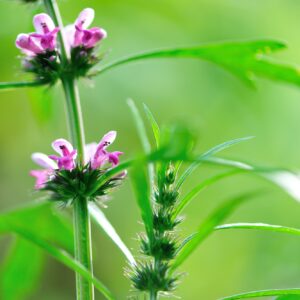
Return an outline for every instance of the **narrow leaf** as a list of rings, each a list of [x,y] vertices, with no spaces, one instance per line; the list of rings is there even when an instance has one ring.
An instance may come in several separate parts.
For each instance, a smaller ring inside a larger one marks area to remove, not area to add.
[[[277,300],[300,300],[300,295],[283,295],[285,296],[280,296],[275,299]]]
[[[296,288],[292,288],[294,289],[276,289],[266,290],[256,291],[238,294],[232,296],[226,297],[219,299],[220,300],[234,300],[241,299],[254,298],[272,296],[291,295],[300,295],[300,289]]]
[[[279,187],[293,198],[298,201],[300,201],[300,175],[295,172],[283,169],[276,169],[264,168],[251,165],[247,163],[226,159],[222,158],[211,157],[203,159],[203,162],[205,162],[220,166],[231,167],[236,169],[248,171],[253,173],[271,182]]]
[[[136,263],[134,258],[131,252],[130,251],[119,236],[114,228],[106,217],[102,211],[97,205],[93,203],[89,203],[88,209],[90,214],[98,226],[100,226],[104,231],[112,240],[115,243],[125,256],[130,264],[134,266]]]
[[[180,266],[203,241],[213,232],[215,227],[233,212],[236,208],[247,200],[254,197],[258,193],[248,193],[250,194],[245,194],[232,199],[223,204],[210,215],[199,227],[197,231],[191,239],[187,242],[185,244],[180,251],[172,264],[171,269],[173,271]]]
[[[294,84],[300,86],[300,77],[298,68],[290,65],[282,64],[276,62],[270,59],[268,55],[273,52],[287,48],[284,44],[280,42],[272,40],[247,41],[226,42],[208,45],[203,45],[199,46],[173,49],[167,49],[155,50],[144,53],[133,55],[116,61],[104,67],[100,70],[90,75],[95,75],[128,63],[146,59],[167,58],[187,58],[202,59],[213,63],[225,69],[242,80],[250,86],[253,86],[253,81],[255,76],[262,77]]]
[[[157,122],[156,121],[152,113],[146,104],[144,104],[144,109],[147,117],[150,123],[152,128],[153,134],[155,138],[157,149],[159,148],[160,142],[160,129]]]
[[[192,172],[200,165],[203,160],[207,160],[210,157],[221,151],[222,151],[230,147],[238,144],[242,142],[247,141],[253,138],[251,135],[250,137],[248,137],[240,138],[228,141],[225,142],[215,146],[199,156],[194,163],[191,164],[181,176],[178,180],[177,183],[176,188],[179,189],[183,183]]]
[[[140,139],[142,143],[143,149],[146,154],[149,154],[151,151],[151,146],[149,141],[147,135],[144,123],[142,118],[133,100],[132,99],[128,99],[127,103],[131,110],[136,126],[139,136]]]
[[[42,81],[33,81],[31,82],[0,82],[0,90],[11,90],[19,88],[34,87],[45,85],[46,83]]]
[[[141,213],[142,219],[144,223],[148,238],[151,242],[153,239],[153,216],[150,199],[150,190],[148,182],[147,174],[143,165],[143,162],[137,163],[132,168],[130,174],[131,174],[132,184]]]
[[[217,175],[216,175],[203,181],[195,187],[186,195],[181,199],[173,214],[173,218],[176,218],[181,211],[199,194],[202,190],[211,185],[225,178],[239,173],[239,170],[233,170]]]
[[[289,227],[278,225],[274,225],[262,223],[234,223],[230,224],[226,224],[215,227],[215,230],[219,230],[238,229],[248,229],[261,230],[279,232],[297,235],[300,235],[300,229]]]

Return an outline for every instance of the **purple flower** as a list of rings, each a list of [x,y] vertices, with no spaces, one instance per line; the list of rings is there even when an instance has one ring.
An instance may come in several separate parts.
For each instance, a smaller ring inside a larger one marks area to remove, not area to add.
[[[65,28],[65,32],[68,42],[70,48],[73,48],[81,46],[88,49],[94,47],[102,39],[106,38],[107,34],[105,30],[101,28],[97,27],[92,28],[88,29],[92,22],[94,18],[94,10],[90,8],[86,8],[81,12],[73,25],[70,25]]]
[[[32,155],[32,159],[35,163],[44,168],[43,170],[31,170],[30,175],[36,178],[35,189],[40,189],[44,187],[46,183],[51,177],[54,173],[54,171],[57,167],[57,164],[46,155],[42,153],[33,153]]]
[[[76,167],[77,150],[74,149],[71,143],[63,138],[55,140],[52,144],[53,149],[60,155],[48,155],[41,153],[32,153],[32,159],[35,163],[44,168],[41,170],[31,170],[30,175],[36,178],[35,189],[42,189],[48,181],[55,176],[55,170],[60,170],[64,169],[70,171]],[[113,168],[119,164],[119,156],[123,154],[121,151],[109,152],[106,149],[109,145],[113,143],[117,135],[116,131],[111,131],[104,135],[99,144],[95,143],[92,143],[85,146],[85,164],[90,164],[92,169],[99,169],[110,163]],[[127,172],[123,172],[116,177],[123,178]]]
[[[16,41],[16,46],[22,50],[26,54],[30,56],[34,56],[38,54],[42,53],[46,51],[51,51],[55,50],[56,46],[56,39],[59,28],[55,26],[53,21],[49,15],[43,13],[34,16],[33,22],[36,32],[28,34],[23,33],[18,35]]]
[[[60,157],[55,155],[50,155],[49,158],[55,161],[57,161],[58,167],[60,169],[72,170],[75,166],[75,160],[77,156],[77,151],[73,149],[73,147],[67,140],[63,139],[56,139],[52,144],[53,149],[58,153],[60,154]]]
[[[97,169],[101,167],[107,163],[111,163],[113,167],[119,164],[119,156],[123,154],[123,152],[116,151],[114,152],[108,152],[106,149],[109,145],[113,143],[115,139],[117,134],[116,131],[111,131],[106,134],[105,134],[97,146],[96,143],[94,143],[87,145],[87,153],[88,157],[87,159],[91,164],[92,169]]]

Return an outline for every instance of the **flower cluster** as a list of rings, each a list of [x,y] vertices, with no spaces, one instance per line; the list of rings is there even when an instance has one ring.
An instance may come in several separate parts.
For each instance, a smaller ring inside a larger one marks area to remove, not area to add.
[[[85,76],[90,68],[94,66],[99,60],[94,51],[98,43],[107,36],[106,31],[98,27],[88,28],[91,24],[94,18],[94,10],[90,8],[85,8],[79,15],[74,24],[69,25],[64,28],[57,28],[50,16],[44,13],[35,15],[33,19],[33,24],[36,32],[27,34],[22,33],[17,36],[16,45],[25,55],[23,64],[26,71],[34,73],[38,79],[46,82],[53,83],[65,72],[72,72],[77,76]],[[61,55],[58,45],[57,36],[60,29],[65,39],[65,49],[71,63],[66,66],[61,64]]]
[[[108,152],[107,147],[114,142],[116,135],[116,131],[110,131],[103,137],[99,143],[92,143],[85,146],[84,166],[76,163],[77,151],[66,139],[57,139],[52,144],[53,149],[60,155],[48,155],[41,153],[33,153],[32,158],[34,162],[43,168],[39,170],[31,170],[30,175],[36,178],[35,188],[39,190],[45,190],[50,192],[53,200],[67,202],[72,201],[80,196],[88,198],[90,200],[95,200],[99,197],[107,194],[109,190],[119,184],[126,174],[124,172],[109,180],[99,187],[97,187],[97,183],[105,172],[119,164],[119,158],[123,153],[119,151]]]
[[[177,274],[170,274],[169,271],[172,259],[174,259],[178,251],[179,246],[177,242],[175,231],[176,226],[181,223],[182,219],[174,216],[174,210],[178,201],[179,192],[176,187],[176,183],[177,171],[171,162],[167,164],[161,164],[156,170],[156,185],[153,202],[153,223],[154,235],[152,239],[140,234],[141,252],[145,257],[150,258],[150,261],[146,259],[141,261],[128,273],[135,289],[142,291],[146,291],[169,293],[173,291],[179,278]]]

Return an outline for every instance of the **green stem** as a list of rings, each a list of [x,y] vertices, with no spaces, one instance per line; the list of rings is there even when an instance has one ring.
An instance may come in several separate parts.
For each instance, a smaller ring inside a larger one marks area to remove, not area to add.
[[[85,143],[84,134],[83,122],[78,89],[76,81],[72,75],[64,74],[61,79],[63,84],[64,92],[65,90],[66,101],[67,115],[69,130],[72,142],[78,153],[78,160],[82,165],[84,162],[84,147]]]
[[[157,292],[155,291],[150,291],[150,300],[157,300]]]
[[[67,117],[69,130],[72,143],[77,150],[78,156],[78,162],[80,165],[84,165],[84,147],[85,143],[83,121],[80,103],[80,99],[76,80],[73,73],[64,72],[61,77],[66,99]],[[74,199],[73,214],[74,238],[75,259],[85,267],[92,273],[91,233],[90,219],[88,211],[88,200],[85,198]],[[59,37],[60,41],[60,45],[61,61],[63,66],[68,70],[69,61],[62,32],[63,26],[58,6],[57,5],[56,0],[43,0],[47,11],[55,23],[60,29]],[[76,272],[76,290],[77,300],[94,300],[94,295],[93,284],[85,279]]]
[[[92,258],[91,245],[91,240],[90,219],[88,211],[87,202],[85,198],[79,198],[74,201],[74,216],[73,221],[74,231],[75,253],[75,258],[89,270],[92,272],[92,263],[91,256]],[[94,299],[94,292],[92,284],[88,281],[83,278],[80,274],[76,273],[77,300],[89,300]]]

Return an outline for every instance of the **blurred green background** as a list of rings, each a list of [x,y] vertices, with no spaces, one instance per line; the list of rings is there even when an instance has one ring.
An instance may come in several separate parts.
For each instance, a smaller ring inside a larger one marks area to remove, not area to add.
[[[202,61],[181,59],[148,61],[121,67],[96,78],[94,83],[82,81],[80,85],[87,141],[98,141],[107,130],[116,129],[119,135],[113,148],[125,152],[124,160],[140,152],[141,148],[126,100],[130,96],[141,106],[142,101],[147,104],[161,123],[177,120],[186,122],[198,135],[197,152],[203,151],[216,144],[230,139],[252,135],[256,138],[224,152],[225,157],[237,158],[261,165],[287,167],[300,170],[300,89],[295,87],[264,80],[258,80],[256,90],[249,89],[233,76],[213,65]],[[296,63],[300,61],[300,2],[292,0],[154,0],[150,1],[136,0],[85,0],[77,1],[63,0],[59,2],[65,24],[73,22],[80,10],[88,6],[96,9],[95,25],[100,25],[108,31],[108,39],[103,42],[102,50],[108,51],[106,63],[119,57],[144,50],[170,46],[181,46],[220,41],[242,39],[271,38],[286,42],[289,47],[287,51],[275,55],[277,59]],[[212,300],[228,294],[256,289],[295,287],[299,286],[300,270],[300,242],[295,237],[266,232],[228,231],[216,233],[203,244],[181,268],[186,274],[175,294],[186,300]],[[1,210],[11,208],[39,197],[33,191],[33,180],[27,174],[34,166],[30,159],[31,152],[38,151],[51,153],[50,142],[56,138],[67,136],[61,87],[57,86],[50,94],[42,90],[20,90],[0,93],[0,184]],[[242,206],[228,221],[263,222],[300,227],[300,205],[275,187],[259,179],[244,175],[226,180],[205,191],[185,210],[186,220],[181,227],[181,234],[191,233],[206,215],[217,205],[232,195],[257,188],[266,188],[268,194]],[[27,77],[20,71],[19,52],[13,44],[18,33],[33,31],[31,21],[33,13],[37,11],[34,5],[23,5],[16,1],[2,1],[0,5],[1,26],[0,31],[0,81],[15,81]],[[93,231],[94,243],[93,247],[95,272],[120,299],[138,295],[131,290],[129,281],[124,277],[125,260],[110,240],[95,227]],[[125,185],[115,193],[106,210],[107,215],[125,242],[136,253],[138,248],[136,234],[144,229],[139,223],[140,217],[128,180]],[[73,273],[48,257],[41,281],[35,293],[28,298],[32,300],[71,300],[75,298]],[[219,169],[201,167],[185,187],[183,192]],[[1,238],[1,256],[11,240]],[[40,101],[46,102],[46,111],[40,112],[36,104]]]

